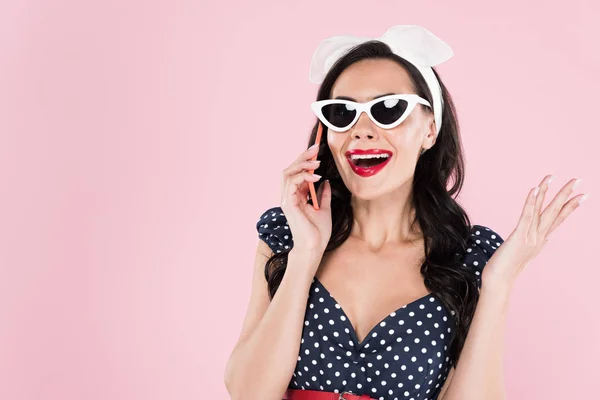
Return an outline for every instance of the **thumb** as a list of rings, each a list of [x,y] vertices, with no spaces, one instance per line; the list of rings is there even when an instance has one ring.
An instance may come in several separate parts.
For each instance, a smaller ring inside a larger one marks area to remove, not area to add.
[[[323,190],[320,199],[320,207],[325,209],[330,210],[331,202],[331,185],[329,180],[326,180],[322,186],[323,186]]]

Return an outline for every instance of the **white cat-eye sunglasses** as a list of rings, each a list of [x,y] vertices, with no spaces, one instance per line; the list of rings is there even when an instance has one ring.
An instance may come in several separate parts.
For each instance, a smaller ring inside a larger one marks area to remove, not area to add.
[[[364,103],[360,103],[343,99],[330,99],[313,102],[311,108],[321,122],[334,131],[339,132],[344,132],[351,128],[359,118],[362,112],[366,112],[370,119],[378,126],[383,129],[391,129],[397,126],[405,120],[418,103],[432,108],[429,102],[416,94],[390,94]]]

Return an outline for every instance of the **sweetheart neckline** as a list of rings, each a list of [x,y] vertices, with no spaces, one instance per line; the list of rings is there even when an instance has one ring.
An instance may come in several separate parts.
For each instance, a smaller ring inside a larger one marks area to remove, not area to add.
[[[361,342],[359,340],[355,330],[354,325],[344,310],[344,308],[335,298],[331,293],[315,275],[314,282],[318,284],[318,286],[326,292],[339,307],[339,309],[346,320],[342,322],[349,324],[349,329],[352,335],[356,341],[358,348],[362,348],[367,341],[375,330],[381,323],[385,322],[394,315],[400,312],[405,309],[417,304],[423,300],[429,297],[436,298],[435,294],[431,293],[431,292],[404,305],[389,313],[385,317],[379,321],[369,330]]]

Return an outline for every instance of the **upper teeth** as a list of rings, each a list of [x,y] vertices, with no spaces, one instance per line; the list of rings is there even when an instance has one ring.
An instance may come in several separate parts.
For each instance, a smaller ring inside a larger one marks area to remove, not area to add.
[[[385,158],[389,157],[389,154],[385,153],[380,153],[382,154],[366,154],[360,155],[356,154],[352,154],[351,157],[352,160],[361,159],[381,158]]]

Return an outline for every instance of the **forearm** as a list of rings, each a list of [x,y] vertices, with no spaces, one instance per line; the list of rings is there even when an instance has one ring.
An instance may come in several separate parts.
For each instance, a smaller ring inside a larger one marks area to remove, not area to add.
[[[452,379],[442,400],[501,400],[505,399],[503,368],[504,339],[506,320],[509,302],[510,288],[488,288],[482,287],[479,300],[474,315],[460,358],[456,365]]]
[[[280,400],[288,386],[297,362],[309,290],[314,275],[311,271],[316,270],[319,260],[290,253],[286,272],[275,295],[258,325],[248,337],[235,351],[230,360],[234,369],[229,390],[233,400],[266,399]]]

